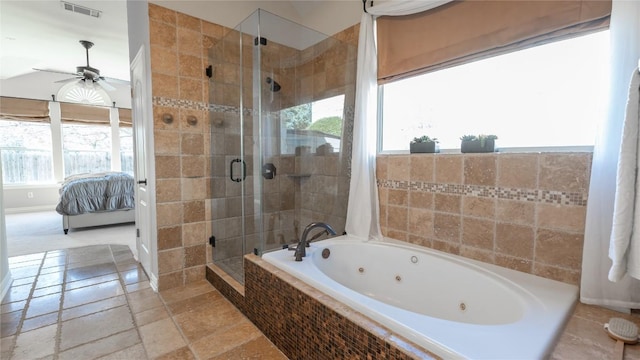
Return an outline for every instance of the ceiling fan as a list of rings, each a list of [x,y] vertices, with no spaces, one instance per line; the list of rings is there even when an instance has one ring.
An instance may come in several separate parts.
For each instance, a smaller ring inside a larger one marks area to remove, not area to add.
[[[89,65],[89,50],[95,43],[85,40],[79,40],[80,44],[85,48],[86,54],[86,65],[82,66],[77,66],[75,73],[64,72],[58,71],[33,68],[34,70],[61,74],[74,75],[74,78],[67,79],[56,81],[58,83],[68,82],[77,79],[85,84],[92,84],[96,83],[104,88],[105,90],[110,91],[117,90],[108,82],[129,85],[129,81],[106,77],[100,75],[100,70]]]

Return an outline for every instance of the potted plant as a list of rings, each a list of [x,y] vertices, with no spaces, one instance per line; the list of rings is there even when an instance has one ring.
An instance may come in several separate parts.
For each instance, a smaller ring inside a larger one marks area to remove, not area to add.
[[[495,152],[495,141],[498,137],[495,135],[486,135],[483,134],[479,135],[464,135],[460,138],[461,140],[461,153],[478,153]]]
[[[434,153],[439,152],[438,142],[439,142],[437,138],[431,138],[428,136],[424,135],[420,137],[415,137],[410,143],[410,153]]]

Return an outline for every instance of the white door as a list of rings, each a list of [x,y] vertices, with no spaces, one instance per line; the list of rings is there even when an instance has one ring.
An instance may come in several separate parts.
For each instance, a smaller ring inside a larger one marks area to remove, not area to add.
[[[152,276],[151,258],[150,197],[147,184],[148,180],[147,143],[147,122],[149,118],[150,110],[145,104],[147,88],[144,86],[146,79],[144,49],[142,46],[131,64],[132,104],[132,115],[134,127],[136,179],[136,214],[138,259],[149,276]]]

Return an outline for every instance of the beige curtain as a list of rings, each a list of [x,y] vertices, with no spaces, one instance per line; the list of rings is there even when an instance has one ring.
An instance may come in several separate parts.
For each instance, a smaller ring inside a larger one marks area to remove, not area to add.
[[[109,108],[105,107],[84,105],[71,103],[60,103],[61,119],[63,123],[88,124],[110,126]]]
[[[455,1],[421,13],[404,16],[381,16],[377,20],[378,54],[378,80],[382,83],[439,69],[568,37],[581,33],[608,28],[611,9],[611,0],[539,0],[533,1],[511,0],[468,0],[466,1]]]
[[[119,116],[119,127],[132,127],[132,120],[131,109],[118,108]]]
[[[50,122],[48,101],[19,98],[4,97],[0,97],[0,119],[36,122]]]

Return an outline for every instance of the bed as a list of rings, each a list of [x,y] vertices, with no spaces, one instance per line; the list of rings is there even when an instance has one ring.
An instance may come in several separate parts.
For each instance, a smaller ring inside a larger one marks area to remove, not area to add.
[[[60,200],[55,210],[63,216],[63,233],[68,234],[69,229],[133,222],[135,221],[134,179],[131,175],[121,172],[106,172],[102,173],[72,175],[66,178],[59,191],[60,195]]]

